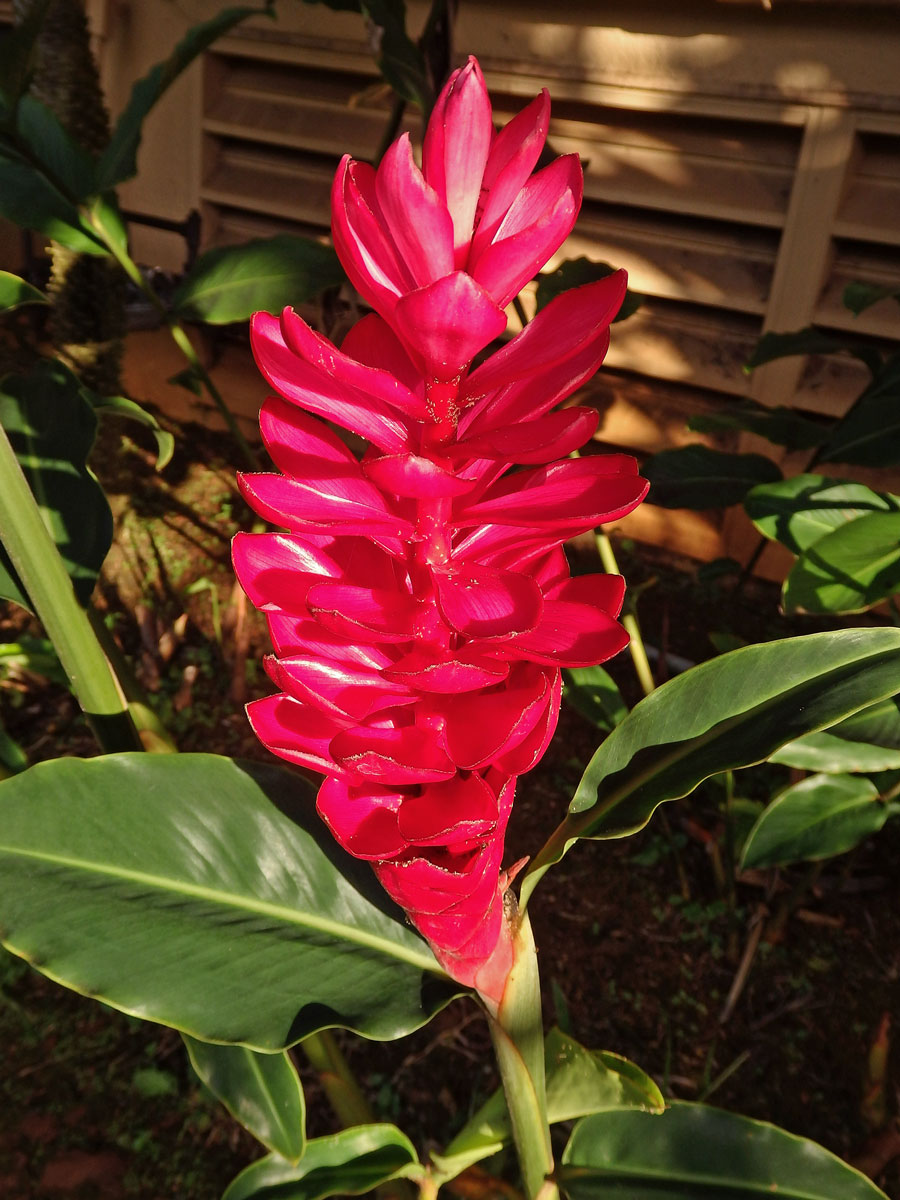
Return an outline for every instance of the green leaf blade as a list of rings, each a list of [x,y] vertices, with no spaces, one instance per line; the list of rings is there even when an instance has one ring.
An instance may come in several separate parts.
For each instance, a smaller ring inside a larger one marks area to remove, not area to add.
[[[95,439],[97,422],[92,408],[83,394],[79,381],[59,361],[43,360],[26,376],[7,376],[0,384],[0,423],[6,431],[44,520],[55,542],[81,605],[87,604],[112,540],[112,515],[103,490],[85,463]],[[31,603],[5,551],[0,546],[0,596],[29,608]]]
[[[890,698],[860,711],[853,716],[829,728],[789,743],[771,756],[770,761],[817,773],[833,774],[861,772],[878,772],[900,768],[900,707],[896,698]]]
[[[741,648],[683,673],[640,702],[602,744],[587,769],[570,807],[570,831],[573,836],[620,837],[643,827],[659,803],[684,796],[710,775],[762,761],[801,733],[816,731],[900,691],[900,629],[854,629],[832,633],[818,634]]]
[[[192,1066],[199,1077],[240,1123],[268,1149],[290,1163],[297,1163],[305,1151],[305,1102],[301,1082],[288,1052],[261,1054],[241,1046],[226,1046],[204,1043],[185,1035],[184,1039]]]
[[[764,868],[806,861],[818,861],[833,857],[854,848],[868,835],[879,830],[891,814],[888,806],[879,802],[877,788],[865,777],[819,774],[807,778],[782,792],[762,813],[748,837],[742,856],[742,868]]]
[[[768,1124],[702,1105],[677,1102],[660,1115],[621,1111],[586,1118],[578,1124],[563,1155],[560,1182],[569,1200],[599,1200],[610,1196],[630,1200],[756,1200],[777,1195],[778,1200],[885,1200],[884,1194],[867,1178],[821,1146]]]
[[[237,1176],[225,1191],[222,1200],[320,1200],[331,1195],[358,1195],[368,1192],[393,1179],[414,1177],[423,1173],[414,1148],[402,1132],[393,1126],[386,1124],[354,1127],[331,1136],[314,1139],[307,1144],[306,1152],[298,1164],[292,1165],[276,1157],[268,1157],[252,1164]]]
[[[15,274],[5,271],[0,271],[0,310],[9,312],[29,304],[49,304],[48,298],[40,291]]]
[[[785,581],[783,592],[783,605],[786,613],[845,614],[863,612],[895,594],[900,588],[900,511],[870,513],[848,522],[814,543],[801,554]]]
[[[800,474],[781,481],[761,485],[749,491],[744,503],[745,511],[761,533],[768,538],[779,541],[798,556],[811,546],[848,522],[873,512],[900,511],[900,498],[888,493],[878,493],[860,483],[812,474]]]
[[[173,310],[180,318],[201,320],[215,325],[247,320],[257,311],[266,311],[278,315],[285,307],[305,303],[327,288],[338,285],[346,279],[334,250],[311,239],[288,235],[279,235],[268,239],[257,239],[241,245],[213,249],[201,256],[179,286],[173,298]]]
[[[650,481],[649,502],[667,508],[704,509],[726,507],[741,502],[752,487],[782,479],[781,472],[775,463],[764,456],[755,454],[733,454],[709,448],[700,443],[657,453],[644,463],[641,473]]]
[[[0,934],[6,946],[64,985],[135,1015],[169,1025],[202,1041],[234,1043],[265,1052],[283,1049],[318,1029],[340,1025],[386,1040],[421,1026],[454,995],[425,942],[404,923],[366,867],[337,849],[316,816],[309,784],[287,771],[203,754],[159,755],[122,754],[85,761],[65,759],[44,763],[0,785],[0,872],[7,884],[0,894]]]

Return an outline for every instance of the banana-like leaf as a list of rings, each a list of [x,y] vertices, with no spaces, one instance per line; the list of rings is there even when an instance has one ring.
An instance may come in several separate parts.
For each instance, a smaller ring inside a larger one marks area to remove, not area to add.
[[[26,376],[8,376],[0,382],[0,423],[4,427],[72,581],[80,603],[87,604],[112,540],[112,517],[104,492],[86,464],[96,433],[97,419],[75,376],[56,360],[43,360]],[[0,596],[30,608],[30,602],[5,552],[0,546]]]
[[[34,230],[77,252],[100,256],[108,255],[108,251],[87,222],[75,203],[56,186],[37,165],[32,163],[5,141],[0,138],[0,215],[21,228]]]
[[[860,483],[810,474],[802,474],[783,480],[758,486],[749,492],[743,503],[747,514],[764,536],[780,542],[797,555],[846,524],[870,513],[900,511],[900,498],[889,493],[876,492]]]
[[[781,479],[781,471],[773,461],[759,454],[735,454],[711,449],[699,443],[664,451],[653,456],[642,465],[642,474],[650,481],[649,502],[668,508],[705,509],[727,507],[741,502],[749,490],[760,484]]]
[[[262,1054],[242,1046],[214,1045],[183,1035],[192,1066],[200,1078],[235,1118],[269,1150],[291,1163],[297,1163],[305,1151],[305,1105],[302,1084],[288,1051],[272,1054]]]
[[[29,304],[49,304],[48,298],[40,291],[15,274],[5,271],[0,271],[0,311],[8,312]]]
[[[563,1155],[559,1183],[570,1200],[749,1200],[772,1196],[780,1200],[887,1200],[883,1193],[868,1178],[819,1145],[766,1123],[700,1104],[675,1103],[660,1116],[625,1110],[588,1117],[578,1124]]]
[[[844,419],[837,423],[828,439],[822,447],[819,456],[821,462],[837,462],[876,467],[892,466],[900,462],[900,355],[896,354],[876,366],[872,382]]]
[[[95,411],[101,415],[118,416],[141,424],[149,428],[153,433],[157,447],[156,470],[161,471],[171,461],[175,445],[173,435],[161,426],[153,414],[128,397],[120,396],[101,396],[85,389],[87,397]]]
[[[423,940],[411,930],[377,884],[368,866],[340,852],[316,815],[311,785],[291,771],[208,755],[121,754],[89,760],[61,759],[43,763],[0,785],[0,941],[62,984],[127,1012],[173,1027],[203,1041],[241,1044],[264,1052],[283,1049],[318,1029],[343,1025],[373,1038],[392,1039],[422,1025],[455,994]]]
[[[109,144],[97,164],[97,190],[103,192],[132,177],[137,171],[137,152],[140,144],[144,119],[168,88],[193,61],[216,40],[246,18],[255,15],[272,15],[271,3],[263,7],[243,6],[225,9],[214,17],[191,28],[166,60],[156,64],[149,73],[134,85],[128,103],[116,122]]]
[[[253,313],[260,310],[278,314],[287,306],[301,304],[313,298],[326,288],[341,284],[346,277],[333,249],[312,239],[289,235],[279,235],[268,239],[258,239],[239,245],[213,249],[201,256],[176,290],[172,303],[174,312],[181,318],[202,320],[210,324],[223,324],[248,320]]]
[[[415,1178],[424,1174],[414,1148],[404,1134],[394,1126],[385,1123],[346,1129],[335,1135],[310,1140],[299,1164],[292,1165],[275,1156],[269,1156],[250,1165],[236,1177],[225,1191],[222,1200],[321,1200],[328,1196],[361,1195],[397,1178]]]
[[[786,745],[772,755],[770,761],[812,772],[831,774],[862,772],[878,772],[900,768],[900,707],[896,698],[890,698],[865,709],[828,729],[808,735]]]
[[[900,591],[900,511],[869,513],[845,524],[819,540],[803,552],[785,580],[782,603],[786,613],[843,614],[863,612]]]
[[[803,416],[794,410],[781,406],[771,408],[750,399],[746,399],[710,413],[692,416],[687,423],[688,429],[695,432],[712,433],[738,430],[752,432],[776,444],[784,446],[789,450],[809,449],[822,443],[827,435],[827,429],[821,424]]]
[[[852,849],[866,837],[880,829],[889,817],[898,811],[898,806],[881,803],[876,786],[867,778],[859,776],[818,774],[808,777],[778,795],[759,817],[745,844],[742,856],[742,868],[763,868],[800,862],[824,860]]]
[[[743,647],[687,671],[642,700],[603,742],[585,771],[566,818],[535,859],[522,888],[523,903],[543,873],[580,837],[623,837],[644,827],[659,804],[688,795],[702,780],[726,770],[742,768],[764,760],[782,746],[808,733],[822,729],[900,691],[900,629],[883,628],[844,630]]]
[[[564,673],[564,698],[573,707],[600,730],[608,732],[623,720],[628,711],[617,685],[608,673],[600,666],[567,669]]]
[[[613,1053],[590,1051],[555,1027],[545,1038],[545,1060],[548,1120],[551,1124],[578,1118],[589,1114],[623,1108],[633,1108],[656,1112],[662,1111],[665,1102],[655,1083],[633,1063]],[[498,1089],[482,1106],[453,1140],[442,1155],[432,1155],[438,1183],[448,1181],[470,1166],[500,1151],[511,1137],[510,1120],[503,1091]]]

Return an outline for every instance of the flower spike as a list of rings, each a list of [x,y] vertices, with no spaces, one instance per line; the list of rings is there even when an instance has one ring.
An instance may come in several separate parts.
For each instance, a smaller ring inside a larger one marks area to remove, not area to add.
[[[617,575],[570,576],[562,542],[634,509],[647,491],[634,460],[624,455],[567,457],[591,438],[599,417],[590,407],[556,408],[599,369],[626,286],[623,271],[554,299],[520,334],[475,367],[473,363],[506,329],[505,307],[569,234],[580,204],[583,180],[577,158],[568,155],[533,174],[547,135],[550,99],[544,91],[497,135],[479,63],[472,57],[445,85],[428,125],[420,171],[406,135],[390,147],[378,169],[343,159],[332,192],[334,244],[352,282],[374,310],[351,329],[339,350],[288,308],[279,319],[260,312],[250,326],[256,363],[276,394],[263,404],[260,428],[278,473],[242,475],[240,488],[252,507],[287,532],[237,535],[233,551],[235,569],[251,601],[266,614],[274,649],[264,665],[279,692],[247,706],[253,730],[273,753],[324,776],[316,807],[344,850],[368,862],[451,976],[499,1005],[513,960],[513,935],[504,898],[511,877],[502,869],[505,832],[518,779],[542,757],[558,722],[562,667],[595,664],[622,650],[628,636],[617,621],[625,586]],[[333,425],[369,443],[360,457]]]

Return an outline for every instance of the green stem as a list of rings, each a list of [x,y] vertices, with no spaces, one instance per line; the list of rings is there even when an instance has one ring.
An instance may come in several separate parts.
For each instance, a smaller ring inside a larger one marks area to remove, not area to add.
[[[630,635],[629,649],[637,677],[645,696],[650,695],[656,687],[636,614],[632,611],[621,616],[621,623]],[[595,533],[596,544],[601,561],[605,571],[611,574],[621,574],[609,537],[601,527]]]
[[[336,1114],[345,1126],[376,1124],[377,1119],[361,1089],[334,1037],[329,1031],[322,1031],[308,1036],[299,1043],[300,1048],[318,1075],[330,1104]]]
[[[540,987],[536,953],[529,920],[523,913],[519,919],[515,940],[515,962],[496,1013],[488,1012],[489,1027],[509,1111],[513,1137],[516,1147],[526,1196],[531,1200],[556,1200],[559,1191],[550,1179],[554,1167],[547,1116]]]
[[[94,635],[87,615],[78,602],[54,541],[44,523],[39,509],[5,431],[0,426],[0,538],[57,653],[75,694],[101,745],[108,752],[142,749],[113,672]]]

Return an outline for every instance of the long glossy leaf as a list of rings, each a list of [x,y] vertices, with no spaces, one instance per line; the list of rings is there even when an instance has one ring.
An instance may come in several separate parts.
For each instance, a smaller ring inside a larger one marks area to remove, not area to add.
[[[104,257],[108,252],[86,222],[75,204],[54,185],[42,171],[0,141],[0,215],[21,228],[34,230],[75,251]]]
[[[703,1105],[677,1103],[660,1116],[624,1110],[590,1117],[578,1123],[563,1156],[559,1182],[571,1200],[758,1200],[775,1196],[779,1200],[887,1200],[870,1180],[819,1145],[771,1125]]]
[[[748,398],[716,411],[691,417],[687,423],[689,429],[697,432],[712,433],[737,430],[752,432],[790,450],[809,449],[822,443],[827,435],[827,429],[819,423],[804,417],[794,410],[782,406],[770,408]]]
[[[544,872],[581,837],[609,838],[627,836],[643,827],[660,803],[687,795],[704,779],[726,770],[742,768],[767,759],[775,750],[800,736],[827,727],[864,708],[900,691],[900,629],[850,629],[743,647],[682,673],[641,701],[599,747],[582,777],[566,818],[534,860],[522,888],[523,904]]]
[[[253,313],[260,310],[278,314],[287,306],[305,303],[326,288],[340,284],[346,277],[333,249],[312,239],[289,235],[279,235],[271,238],[254,240],[241,245],[213,249],[201,256],[176,290],[172,303],[175,313],[184,318],[202,320],[212,325],[248,320]]]
[[[665,1102],[655,1083],[634,1064],[616,1054],[590,1051],[558,1029],[551,1029],[545,1040],[545,1058],[548,1120],[552,1124],[575,1119],[589,1114],[627,1107],[656,1112],[663,1110]],[[511,1137],[510,1121],[503,1090],[497,1090],[482,1106],[453,1140],[442,1155],[432,1155],[440,1182],[450,1180],[468,1167],[500,1151]]]
[[[842,303],[847,309],[857,315],[873,305],[887,298],[892,298],[900,300],[900,290],[893,285],[881,286],[859,282],[852,282],[845,287],[842,296]]]
[[[900,511],[867,514],[845,524],[812,545],[800,556],[786,579],[783,590],[783,606],[786,613],[841,614],[862,612],[896,593],[900,588]]]
[[[759,485],[747,494],[744,504],[747,514],[764,536],[780,542],[797,555],[845,524],[873,512],[900,511],[900,498],[889,493],[879,493],[859,483],[813,474],[800,474],[781,481]]]
[[[26,145],[30,157],[39,162],[49,178],[73,201],[82,202],[96,191],[93,160],[88,152],[69,134],[56,114],[32,95],[25,95],[16,108],[16,130],[19,146]]]
[[[305,1150],[305,1105],[302,1085],[288,1051],[272,1054],[262,1054],[242,1046],[208,1044],[184,1035],[191,1063],[198,1075],[235,1118],[268,1149],[291,1163],[299,1162]]]
[[[48,298],[40,291],[15,274],[5,271],[0,271],[0,310],[8,312],[29,304],[49,304]]]
[[[585,257],[563,261],[554,271],[542,273],[537,276],[536,303],[538,311],[549,303],[552,299],[571,288],[598,281],[614,273],[618,269],[608,263],[593,261]],[[621,307],[614,319],[614,323],[627,319],[640,307],[644,299],[641,294],[628,290]]]
[[[418,105],[427,115],[430,111],[434,98],[423,53],[406,31],[406,10],[404,0],[359,0],[359,10],[370,23],[373,31],[371,42],[379,71],[399,96]]]
[[[770,761],[813,772],[829,773],[878,772],[900,768],[900,707],[896,698],[891,698],[863,710],[830,728],[789,743],[772,755]]]
[[[764,456],[755,454],[731,454],[696,444],[672,450],[663,451],[647,460],[642,467],[642,473],[650,482],[649,501],[662,507],[700,509],[727,507],[742,501],[749,490],[758,484],[781,479],[781,472],[774,462]]]
[[[272,1156],[253,1163],[237,1176],[226,1190],[221,1200],[318,1200],[335,1195],[360,1195],[394,1179],[416,1177],[423,1173],[414,1148],[404,1134],[394,1126],[386,1124],[352,1127],[332,1136],[314,1139],[308,1143],[304,1156],[296,1166]]]
[[[869,779],[860,776],[819,774],[807,778],[782,792],[762,813],[747,839],[742,856],[742,866],[762,868],[799,862],[826,859],[852,849],[865,837],[881,828],[892,812],[892,807],[879,801],[877,789]]]
[[[420,1026],[453,995],[428,948],[385,897],[368,868],[337,849],[315,814],[310,784],[288,771],[203,754],[157,755],[124,754],[89,760],[62,759],[44,763],[0,785],[0,932],[6,946],[64,985],[130,1013],[174,1027],[204,1041],[237,1043],[265,1051],[279,1050],[323,1027],[343,1025],[375,1038],[393,1038]]]
[[[568,669],[564,673],[565,683],[564,694],[565,700],[595,726],[603,731],[609,731],[623,720],[628,711],[617,685],[608,673],[601,666]]]
[[[161,426],[154,415],[129,398],[122,396],[102,396],[86,390],[86,394],[95,412],[104,415],[117,416],[143,425],[152,431],[157,445],[157,453],[156,470],[162,470],[171,461],[175,444],[173,435]]]
[[[82,604],[87,604],[112,539],[112,518],[105,494],[85,463],[96,434],[96,416],[81,390],[80,382],[59,362],[47,360],[40,362],[28,376],[7,376],[0,384],[0,422],[7,433]],[[0,596],[28,607],[30,603],[5,552],[0,546]]]
[[[900,355],[894,355],[878,367],[872,382],[845,418],[839,422],[820,451],[820,461],[825,462],[837,462],[876,467],[894,466],[900,461]]]
[[[836,353],[846,348],[846,343],[814,327],[810,326],[795,331],[783,332],[768,332],[761,337],[745,366],[750,370],[780,358],[801,355]]]
[[[128,102],[117,121],[109,143],[97,165],[97,191],[105,191],[132,177],[137,171],[136,157],[141,138],[144,119],[175,79],[212,43],[246,18],[255,15],[271,15],[271,5],[267,3],[264,7],[246,6],[228,8],[209,20],[192,27],[167,59],[155,65],[150,72],[135,84]]]

